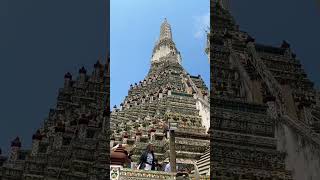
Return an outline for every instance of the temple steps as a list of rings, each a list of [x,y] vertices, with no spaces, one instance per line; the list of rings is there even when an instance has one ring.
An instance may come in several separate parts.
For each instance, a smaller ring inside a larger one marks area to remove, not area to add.
[[[196,163],[196,164],[198,168],[199,175],[206,175],[210,174],[210,148],[208,148]],[[194,171],[191,172],[194,173]]]

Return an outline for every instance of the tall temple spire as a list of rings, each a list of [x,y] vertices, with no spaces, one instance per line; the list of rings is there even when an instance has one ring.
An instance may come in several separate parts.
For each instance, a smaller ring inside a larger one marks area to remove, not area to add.
[[[180,53],[177,49],[174,42],[173,43],[171,27],[166,18],[165,18],[160,28],[160,36],[154,47],[151,60],[152,63],[167,62],[175,62],[180,64],[181,62],[181,58]]]
[[[166,18],[165,17],[164,21],[161,26],[160,33],[160,38],[159,38],[160,40],[168,38],[168,39],[172,39],[171,27]]]

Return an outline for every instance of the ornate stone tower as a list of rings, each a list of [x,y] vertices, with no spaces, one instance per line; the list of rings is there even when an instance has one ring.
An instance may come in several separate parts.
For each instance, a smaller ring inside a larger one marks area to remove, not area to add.
[[[177,162],[180,167],[187,167],[193,169],[194,165],[209,147],[209,138],[207,132],[209,125],[209,115],[208,90],[200,76],[190,76],[184,69],[181,64],[181,56],[173,41],[170,24],[165,19],[160,28],[160,36],[154,47],[151,59],[151,66],[148,74],[143,80],[131,86],[123,103],[121,103],[119,108],[115,107],[111,114],[111,130],[113,131],[112,144],[113,146],[119,143],[123,143],[127,144],[134,149],[133,161],[137,163],[139,157],[149,141],[153,142],[156,146],[156,155],[160,163],[170,156],[169,142],[167,134],[168,127],[170,122],[178,122],[178,127],[175,140],[177,157]],[[203,174],[209,173],[208,168],[203,168],[201,172]]]
[[[11,142],[11,153],[9,159],[5,161],[0,169],[0,180],[22,179],[43,180],[47,179],[58,180],[66,179],[83,180],[96,180],[109,179],[109,130],[109,82],[109,59],[105,65],[98,61],[94,66],[92,74],[87,74],[87,70],[83,67],[79,70],[79,76],[73,79],[71,73],[66,73],[64,77],[64,87],[59,90],[56,108],[50,110],[49,115],[45,122],[43,127],[39,128],[32,137],[32,150],[21,150],[21,142],[19,136]],[[0,165],[2,164],[1,160],[5,158],[0,158]]]
[[[211,169],[213,177],[218,177],[222,179],[233,178],[262,179],[319,179],[319,148],[320,142],[318,131],[319,113],[319,107],[316,102],[316,92],[311,81],[307,77],[298,59],[291,49],[289,44],[285,41],[278,47],[274,47],[257,43],[247,32],[240,31],[230,13],[221,5],[221,1],[212,2],[211,13],[211,27],[209,48],[212,73],[211,94],[212,105],[211,110],[211,125],[212,129],[211,150],[213,165]]]
[[[156,43],[153,51],[152,56],[151,62],[154,63],[158,63],[164,61],[170,61],[175,62],[181,64],[181,60],[180,53],[177,49],[174,42],[173,43],[171,28],[170,24],[167,21],[167,19],[165,19],[161,26],[159,39]],[[167,57],[172,54],[174,58],[167,58]]]

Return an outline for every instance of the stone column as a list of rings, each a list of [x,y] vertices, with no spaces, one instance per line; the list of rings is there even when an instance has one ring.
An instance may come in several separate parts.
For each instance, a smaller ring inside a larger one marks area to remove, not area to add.
[[[171,96],[172,92],[171,88],[168,88],[168,96]]]
[[[140,142],[140,140],[142,133],[141,132],[137,132],[136,135],[136,140],[135,138],[136,142]]]
[[[38,153],[39,147],[40,142],[42,138],[42,136],[39,130],[37,130],[37,131],[32,137],[32,144],[31,155],[34,156]]]
[[[85,82],[86,78],[86,70],[83,66],[79,71],[79,81],[82,86]]]
[[[67,72],[64,77],[64,81],[65,79],[64,84],[64,88],[67,89],[69,88],[71,83],[70,83],[72,79],[72,75],[68,72]]]
[[[20,147],[12,146],[14,147],[11,147],[10,157],[9,160],[12,161],[16,161],[18,158],[18,152],[20,149]]]
[[[154,141],[155,139],[155,135],[156,129],[151,129],[150,132],[150,141]]]
[[[34,156],[38,153],[39,148],[39,144],[41,142],[37,139],[34,139],[32,142],[32,144],[31,155]]]
[[[11,150],[10,154],[9,161],[16,161],[18,158],[18,154],[21,147],[21,143],[19,137],[16,137],[11,143]]]
[[[127,144],[128,139],[128,135],[124,135],[122,140],[122,144]]]
[[[175,142],[175,134],[174,130],[170,130],[169,133],[170,131],[170,162],[171,172],[176,172],[176,157]]]
[[[162,90],[160,90],[159,95],[159,97],[160,99],[164,97],[163,96]]]
[[[114,147],[115,139],[113,136],[110,140],[110,149]]]

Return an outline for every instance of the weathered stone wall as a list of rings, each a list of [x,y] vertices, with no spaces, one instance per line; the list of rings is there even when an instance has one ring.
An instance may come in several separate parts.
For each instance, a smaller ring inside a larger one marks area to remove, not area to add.
[[[208,104],[203,103],[202,101],[198,100],[196,104],[196,106],[199,111],[199,115],[200,115],[202,120],[202,124],[206,129],[208,132],[210,125],[210,106],[209,108]]]
[[[280,162],[294,180],[320,180],[320,147],[319,124],[320,120],[319,101],[312,82],[308,79],[304,71],[300,62],[292,51],[289,44],[285,41],[277,47],[256,43],[254,38],[237,28],[233,18],[228,10],[227,10],[219,3],[210,8],[215,10],[211,15],[211,19],[215,19],[210,37],[210,58],[214,71],[213,76],[212,95],[219,96],[234,102],[239,99],[248,103],[255,103],[268,106],[268,115],[275,123],[271,126],[275,126],[275,144],[278,154],[283,154],[283,161]],[[242,120],[235,115],[234,122],[239,124]],[[220,122],[214,119],[210,122],[216,122],[216,127],[220,127]],[[232,75],[239,72],[239,79]],[[240,163],[236,162],[232,166],[239,167]],[[244,109],[242,104],[238,109]],[[222,103],[222,107],[226,107],[225,103]],[[237,108],[228,108],[237,111]],[[225,156],[222,161],[225,165]],[[223,177],[220,169],[219,175]],[[217,105],[217,100],[212,103]],[[267,173],[271,173],[270,167]],[[216,152],[212,152],[214,157]],[[249,170],[244,170],[247,174]],[[215,128],[213,131],[218,132]],[[244,131],[239,134],[243,135]],[[254,117],[251,115],[249,119]]]
[[[279,122],[276,127],[276,131],[277,147],[279,151],[287,152],[285,163],[286,163],[286,168],[292,172],[293,179],[298,180],[320,180],[320,154],[319,147],[307,140],[299,134],[293,129],[285,124]]]

